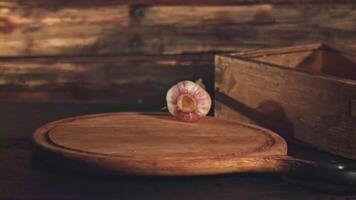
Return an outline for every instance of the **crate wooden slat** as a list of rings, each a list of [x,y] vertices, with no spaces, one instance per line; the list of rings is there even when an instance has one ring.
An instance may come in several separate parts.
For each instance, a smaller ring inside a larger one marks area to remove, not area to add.
[[[356,94],[356,52],[332,46],[315,44],[295,47],[245,52],[229,55],[216,57],[216,108],[215,113],[218,118],[247,121],[258,124],[275,131],[291,141],[301,141],[322,150],[349,158],[356,159],[356,126],[355,122]]]

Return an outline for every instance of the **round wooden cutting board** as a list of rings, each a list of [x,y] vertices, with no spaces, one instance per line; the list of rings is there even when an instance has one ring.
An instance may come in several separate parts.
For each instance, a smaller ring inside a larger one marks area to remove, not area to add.
[[[178,121],[173,117],[164,113],[105,113],[107,114],[89,115],[70,118],[46,124],[35,132],[34,137],[36,148],[44,160],[55,160],[58,165],[113,174],[158,175],[202,175],[240,172],[278,171],[281,164],[275,157],[287,155],[287,145],[281,137],[271,131],[255,126],[208,117],[204,118],[196,123],[189,123]]]

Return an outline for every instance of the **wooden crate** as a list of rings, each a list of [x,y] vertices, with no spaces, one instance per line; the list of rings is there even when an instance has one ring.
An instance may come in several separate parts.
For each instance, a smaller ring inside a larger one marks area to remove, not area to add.
[[[356,160],[356,128],[355,124],[356,116],[356,51],[352,49],[333,45],[317,44],[251,51],[233,54],[216,56],[215,60],[216,116],[224,119],[245,121],[263,126],[279,133],[290,141],[301,141],[322,150]]]

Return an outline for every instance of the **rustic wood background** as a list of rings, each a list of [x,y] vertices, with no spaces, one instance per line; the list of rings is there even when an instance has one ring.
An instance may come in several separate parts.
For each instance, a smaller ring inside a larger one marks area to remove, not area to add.
[[[39,0],[17,1],[4,0],[0,2],[0,99],[8,101],[28,101],[111,102],[141,104],[164,104],[164,94],[170,85],[180,80],[203,78],[208,87],[209,92],[213,93],[214,74],[213,55],[217,53],[326,41],[343,45],[356,46],[356,1],[337,1],[317,0],[303,1],[277,0],[261,1],[257,0],[221,1],[214,0],[204,1],[165,1],[161,0],[149,1],[135,1],[113,0],[103,2],[97,1],[61,1],[53,0],[49,1]]]
[[[0,199],[103,199],[148,199],[235,199],[239,196],[243,199],[343,199],[356,199],[352,195],[345,196],[320,194],[292,184],[288,184],[274,177],[253,174],[224,177],[214,177],[165,180],[115,178],[111,180],[89,177],[53,168],[31,160],[31,135],[35,129],[47,122],[70,116],[102,112],[142,110],[153,111],[159,110],[164,103],[164,94],[170,85],[182,79],[192,79],[203,78],[210,93],[214,92],[214,76],[213,55],[217,53],[304,43],[325,41],[356,46],[356,2],[352,0],[182,0],[178,1],[164,0],[0,0],[0,159],[4,164],[0,165]],[[289,153],[296,157],[330,162],[341,160],[328,154],[309,150],[305,147],[290,146]]]

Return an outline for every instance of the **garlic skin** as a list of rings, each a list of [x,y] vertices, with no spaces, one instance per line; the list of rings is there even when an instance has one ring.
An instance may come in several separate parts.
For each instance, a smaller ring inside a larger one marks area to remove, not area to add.
[[[166,98],[167,102],[167,107],[170,113],[177,118],[183,121],[190,122],[194,122],[207,115],[211,107],[211,99],[209,94],[201,87],[197,84],[191,81],[186,80],[180,82],[173,86],[168,90]]]

